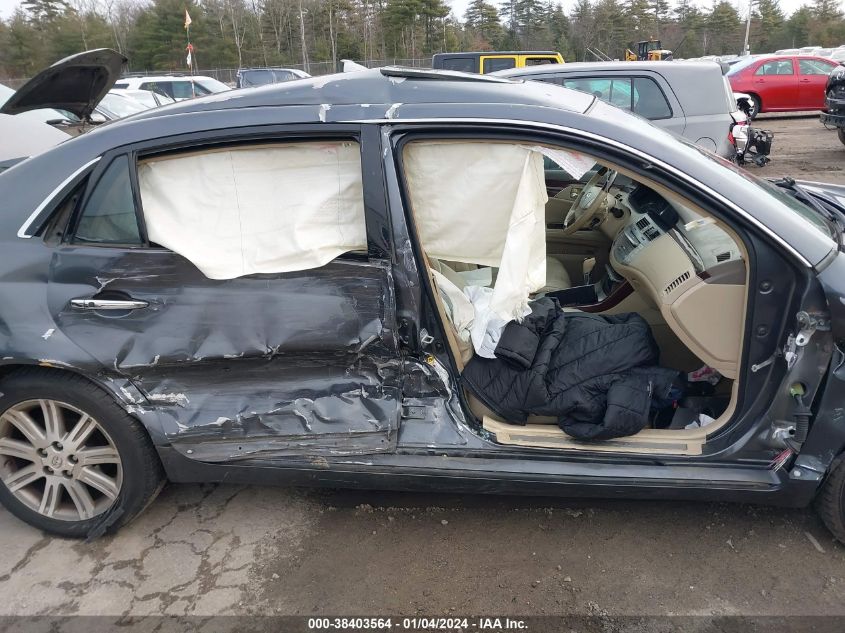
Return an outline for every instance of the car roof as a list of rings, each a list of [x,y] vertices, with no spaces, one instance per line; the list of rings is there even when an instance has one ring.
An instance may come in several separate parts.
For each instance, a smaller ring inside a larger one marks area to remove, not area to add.
[[[342,105],[381,104],[389,107],[416,104],[452,103],[491,103],[547,107],[574,112],[585,112],[595,100],[592,96],[558,87],[461,72],[440,70],[388,67],[379,69],[306,78],[295,82],[286,82],[210,95],[169,106],[134,117],[133,121],[144,117],[245,108],[303,105],[335,106]],[[377,118],[377,110],[372,107],[373,118]]]
[[[571,73],[595,70],[599,72],[608,71],[656,71],[666,75],[684,75],[692,68],[700,68],[708,70],[721,67],[716,60],[692,61],[680,60],[670,62],[664,61],[640,61],[580,62],[535,66],[498,71],[489,74],[493,76],[517,78],[528,78],[532,75],[537,75],[557,73]]]
[[[350,124],[425,125],[441,123],[443,132],[456,125],[482,125],[494,130],[522,128],[576,135],[583,142],[631,147],[635,155],[650,156],[678,174],[692,174],[709,189],[732,200],[738,209],[757,218],[758,223],[781,235],[807,262],[816,263],[828,255],[832,242],[804,223],[797,226],[793,215],[759,203],[759,190],[741,177],[726,179],[723,164],[705,157],[705,152],[651,125],[648,121],[605,103],[588,94],[545,83],[445,71],[385,68],[313,78],[216,94],[152,109],[101,126],[0,173],[0,199],[4,199],[4,213],[0,215],[0,242],[19,234],[28,217],[38,224],[37,214],[48,213],[50,197],[108,152],[138,143],[165,142],[177,137],[188,140],[192,134],[235,133],[243,128],[270,133],[281,124],[314,124],[315,131],[325,123],[324,131],[348,129]]]
[[[212,79],[208,76],[198,75],[183,75],[153,75],[133,76],[123,77],[117,80],[118,82],[131,81],[151,81],[149,80],[158,81],[177,81],[195,79]]]
[[[466,57],[483,56],[512,55],[555,55],[559,54],[558,51],[546,50],[506,50],[500,51],[483,51],[465,52],[443,53],[436,53],[433,57]]]
[[[294,68],[284,67],[244,67],[238,69],[238,72],[251,71],[268,71],[275,70],[294,71],[299,70]]]

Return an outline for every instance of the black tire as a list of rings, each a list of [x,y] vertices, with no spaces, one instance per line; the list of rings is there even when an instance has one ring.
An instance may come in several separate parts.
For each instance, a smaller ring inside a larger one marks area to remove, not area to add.
[[[840,543],[845,544],[845,455],[840,455],[832,464],[827,476],[816,499],[816,509],[825,525]]]
[[[761,102],[760,98],[756,95],[750,95],[751,106],[751,110],[748,116],[749,120],[754,120],[758,115],[761,111]]]
[[[58,519],[46,516],[19,499],[4,482],[0,481],[0,502],[13,514],[25,522],[41,530],[64,537],[79,538],[90,536],[93,532],[112,531],[127,523],[147,507],[157,495],[165,483],[164,471],[147,432],[140,422],[125,412],[108,393],[84,378],[72,373],[44,368],[26,368],[7,375],[0,382],[0,415],[9,411],[13,407],[32,400],[51,400],[70,405],[91,416],[105,433],[119,456],[121,472],[119,489],[108,507],[95,516],[81,520]],[[0,461],[5,465],[8,457],[0,454]]]
[[[845,145],[845,128],[839,126],[838,131],[838,136],[843,145]]]

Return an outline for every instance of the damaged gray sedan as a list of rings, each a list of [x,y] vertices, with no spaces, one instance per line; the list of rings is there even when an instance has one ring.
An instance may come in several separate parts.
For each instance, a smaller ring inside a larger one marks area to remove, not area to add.
[[[834,188],[785,181],[769,184],[592,97],[556,86],[445,72],[387,68],[227,93],[164,107],[115,122],[16,165],[0,177],[0,499],[12,513],[39,528],[65,536],[95,536],[126,523],[150,503],[165,482],[216,481],[545,495],[714,499],[802,506],[818,498],[828,526],[845,539],[845,425],[842,420],[845,263],[840,252],[845,197]]]

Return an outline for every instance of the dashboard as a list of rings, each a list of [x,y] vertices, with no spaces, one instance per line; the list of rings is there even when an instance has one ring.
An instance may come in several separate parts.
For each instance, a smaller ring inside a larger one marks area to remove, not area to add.
[[[649,188],[639,185],[629,192],[624,202],[630,211],[628,222],[615,236],[610,251],[610,265],[630,283],[634,290],[646,296],[661,312],[670,328],[702,361],[729,377],[735,377],[738,366],[740,346],[744,323],[746,271],[738,246],[711,218],[699,218],[685,223],[674,207],[660,195]]]

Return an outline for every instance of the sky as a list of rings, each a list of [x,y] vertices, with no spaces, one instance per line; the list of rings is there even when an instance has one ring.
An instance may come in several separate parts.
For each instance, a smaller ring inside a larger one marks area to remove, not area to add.
[[[11,15],[15,8],[20,4],[20,0],[0,0],[0,16],[7,18]],[[451,5],[454,13],[457,17],[461,18],[470,0],[446,0],[447,3]],[[780,5],[786,14],[790,14],[808,0],[780,0]],[[747,11],[747,2],[740,0],[732,0],[733,4],[739,9],[740,15],[744,17]],[[575,0],[561,0],[566,13],[570,10],[575,3]],[[696,2],[703,7],[709,3],[703,1]]]

